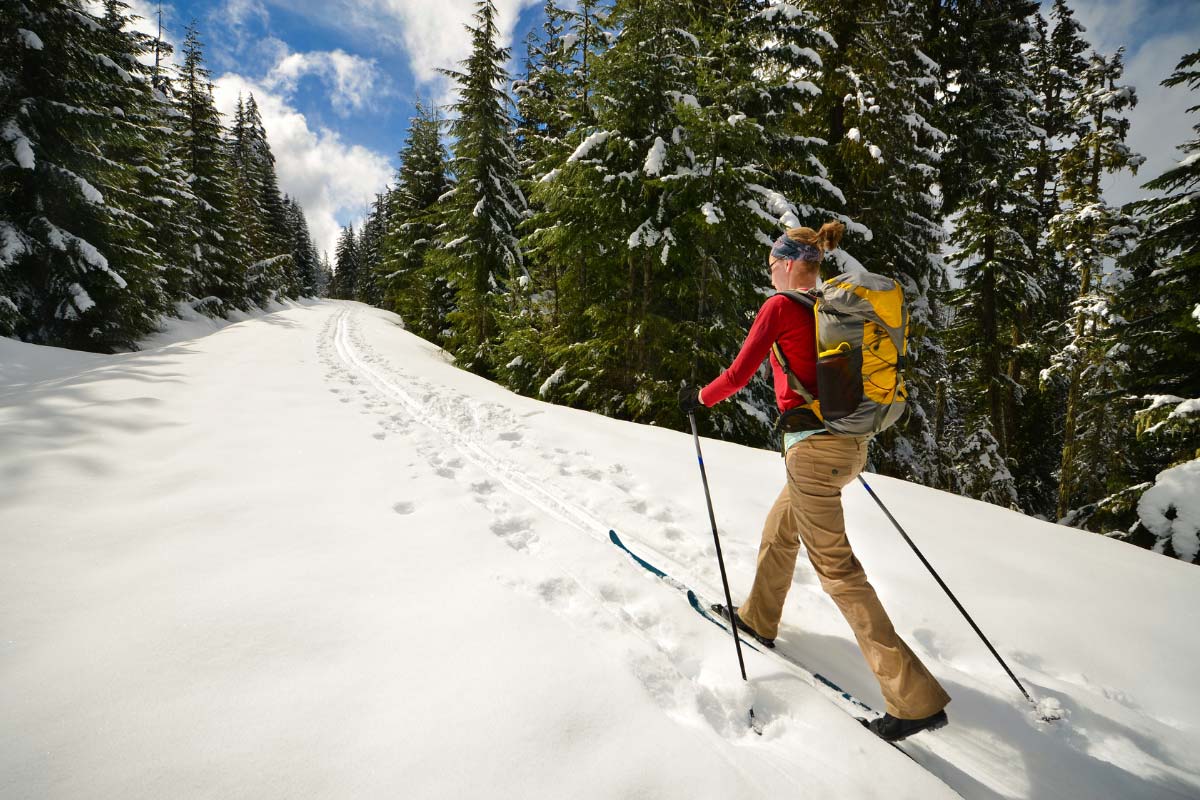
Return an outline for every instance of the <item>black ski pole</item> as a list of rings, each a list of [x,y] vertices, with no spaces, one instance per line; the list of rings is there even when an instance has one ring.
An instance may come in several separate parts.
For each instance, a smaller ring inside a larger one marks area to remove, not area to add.
[[[1034,705],[1043,720],[1050,721],[1059,718],[1049,713],[1043,713],[1038,705],[966,610],[902,527],[860,474],[858,478],[868,493],[892,523],[909,546],[934,578],[1001,666],[1012,680],[1025,698]]]
[[[694,412],[689,412],[688,415],[693,435],[713,536],[726,602],[726,607],[729,617],[729,626],[735,645],[741,676],[744,681],[748,682],[737,628],[733,621],[733,606],[714,513],[702,455]],[[755,718],[753,707],[749,711],[750,726],[758,735],[762,733]]]

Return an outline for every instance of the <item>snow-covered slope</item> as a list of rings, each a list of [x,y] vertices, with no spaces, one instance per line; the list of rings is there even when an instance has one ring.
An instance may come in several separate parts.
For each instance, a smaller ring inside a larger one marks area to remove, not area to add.
[[[868,479],[1036,696],[1058,698],[1069,714],[1063,723],[1041,724],[859,485],[844,493],[850,536],[899,629],[952,693],[951,726],[904,745],[923,768],[877,739],[776,660],[748,651],[749,686],[740,681],[730,640],[607,541],[608,528],[671,573],[715,598],[720,586],[691,437],[523,399],[454,367],[438,349],[408,334],[392,314],[351,303],[324,302],[290,307],[192,338],[177,331],[138,353],[98,357],[0,340],[0,797],[550,797],[613,798],[888,797],[1148,798],[1200,796],[1199,573],[1196,568],[1119,543],[882,476]],[[762,517],[783,480],[778,454],[705,440],[705,459],[735,599],[750,586]],[[844,622],[802,563],[785,614],[779,648],[802,658],[877,708],[882,701]],[[766,726],[760,738],[745,727],[750,703]]]

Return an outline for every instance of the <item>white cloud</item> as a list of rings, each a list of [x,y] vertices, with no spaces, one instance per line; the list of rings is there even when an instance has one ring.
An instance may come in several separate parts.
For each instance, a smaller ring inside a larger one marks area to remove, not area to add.
[[[253,24],[265,27],[269,20],[269,13],[261,0],[226,0],[209,15],[210,21],[219,23],[219,28],[234,35],[240,43],[244,43],[250,35],[248,28]]]
[[[385,157],[364,147],[344,144],[337,132],[326,129],[311,130],[306,117],[289,104],[286,97],[254,80],[229,72],[217,79],[214,90],[218,108],[226,115],[232,115],[239,94],[254,94],[274,157],[281,190],[297,200],[303,208],[316,246],[332,256],[341,227],[339,218],[348,222],[361,219],[377,194],[383,191],[394,171]]]
[[[474,23],[475,0],[269,0],[272,4],[307,16],[320,24],[350,30],[390,47],[401,46],[407,55],[413,73],[418,82],[443,87],[447,81],[437,72],[439,68],[457,68],[458,63],[469,55],[472,41],[463,26]],[[511,46],[514,27],[522,10],[540,4],[540,0],[496,0],[498,37],[500,46]]]
[[[377,101],[389,92],[387,78],[378,68],[374,59],[367,59],[347,53],[339,49],[333,51],[287,52],[285,45],[282,55],[263,80],[266,86],[288,93],[294,92],[301,78],[307,75],[314,75],[323,79],[331,88],[330,100],[335,112],[346,117],[352,112],[375,107]]]

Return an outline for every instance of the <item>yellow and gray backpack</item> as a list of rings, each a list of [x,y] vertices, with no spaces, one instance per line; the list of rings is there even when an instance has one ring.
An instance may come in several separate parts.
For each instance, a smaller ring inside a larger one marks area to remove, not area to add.
[[[902,288],[896,280],[879,275],[863,272],[839,274],[810,292],[785,291],[780,293],[814,311],[818,353],[816,398],[794,374],[777,343],[773,350],[788,379],[789,386],[806,400],[804,408],[810,410],[831,434],[851,436],[873,435],[891,426],[902,417],[906,404],[906,393],[902,371],[906,362],[909,315]]]

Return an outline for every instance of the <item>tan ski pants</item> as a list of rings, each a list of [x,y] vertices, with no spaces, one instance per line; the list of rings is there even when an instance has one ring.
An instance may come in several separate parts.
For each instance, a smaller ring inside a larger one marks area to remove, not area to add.
[[[951,698],[898,635],[853,551],[845,530],[840,490],[859,474],[866,465],[868,438],[815,434],[790,447],[786,455],[787,483],[768,515],[763,532],[755,578],[750,594],[737,611],[744,622],[764,637],[776,637],[785,599],[792,582],[801,540],[824,590],[829,594],[850,625],[867,662],[879,682],[890,715],[904,719],[919,719],[940,711]]]

